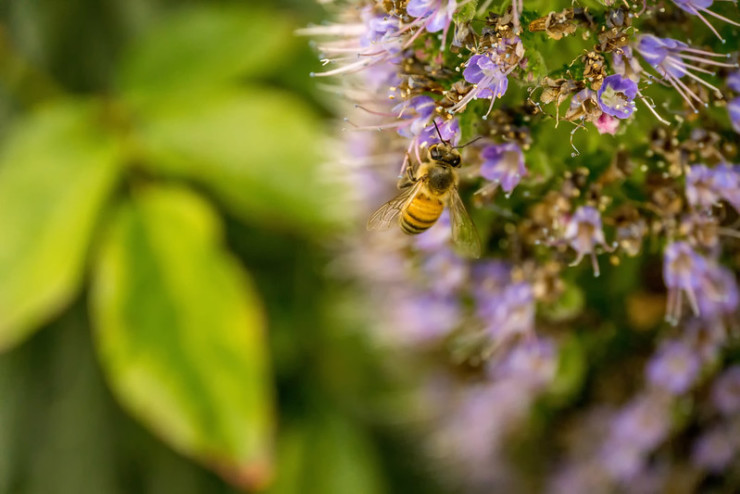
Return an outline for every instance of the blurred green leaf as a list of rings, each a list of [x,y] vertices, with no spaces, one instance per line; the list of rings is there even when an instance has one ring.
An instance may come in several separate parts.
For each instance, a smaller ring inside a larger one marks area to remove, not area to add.
[[[126,97],[133,101],[170,97],[193,98],[198,91],[244,77],[260,74],[281,66],[281,57],[296,41],[292,31],[293,27],[286,16],[268,10],[221,5],[191,7],[167,18],[166,22],[155,26],[133,44],[122,64],[119,76],[119,84]]]
[[[461,7],[456,11],[453,17],[454,21],[459,23],[463,23],[471,21],[475,17],[477,6],[478,0],[470,0]]]
[[[585,298],[583,292],[579,286],[573,282],[565,281],[565,288],[563,293],[556,301],[549,304],[543,305],[540,308],[543,315],[553,321],[560,322],[572,319],[580,315],[585,304]]]
[[[124,407],[176,449],[203,462],[237,485],[248,487],[260,486],[269,480],[271,468],[271,444],[273,425],[271,386],[261,304],[249,279],[238,264],[222,247],[220,225],[215,214],[207,204],[195,195],[182,189],[153,187],[135,190],[133,198],[118,209],[106,234],[96,266],[92,294],[93,321],[96,331],[97,348],[111,386]]]
[[[99,107],[79,102],[67,102],[47,107],[20,122],[6,139],[0,161],[0,231],[4,232],[0,246],[0,348],[5,349],[17,343],[66,305],[75,294],[81,281],[86,252],[99,211],[117,178],[119,150],[114,140],[101,129]]]
[[[586,349],[577,334],[570,335],[561,343],[559,353],[559,360],[557,373],[548,391],[547,396],[553,403],[559,406],[563,406],[577,394],[581,389],[584,383],[588,369],[586,358]]]
[[[319,170],[322,142],[329,143],[321,133],[322,126],[319,119],[299,100],[288,94],[259,87],[250,87],[244,89],[212,94],[187,106],[164,102],[149,108],[147,120],[143,121],[138,136],[144,153],[146,165],[156,171],[197,180],[204,184],[246,221],[298,229],[318,233],[336,222],[341,192],[332,176]]]
[[[278,471],[278,479],[267,494],[381,494],[386,492],[376,452],[363,429],[340,415],[326,415],[314,417],[312,421],[286,428],[280,438],[278,464],[282,469]]]
[[[307,470],[310,474],[309,483],[314,494],[379,494],[385,491],[376,453],[364,430],[340,415],[332,415],[320,418],[316,421],[311,432],[310,444],[312,449]]]

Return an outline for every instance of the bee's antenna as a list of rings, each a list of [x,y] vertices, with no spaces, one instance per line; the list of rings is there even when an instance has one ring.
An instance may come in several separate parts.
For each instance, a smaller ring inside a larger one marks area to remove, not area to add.
[[[443,139],[439,128],[436,123],[436,121],[434,118],[432,119],[436,130],[441,142],[442,142],[449,145],[449,142]]]
[[[454,149],[461,149],[471,144],[484,137],[485,136],[479,136],[469,141],[465,144],[460,146],[456,146],[452,148]]]

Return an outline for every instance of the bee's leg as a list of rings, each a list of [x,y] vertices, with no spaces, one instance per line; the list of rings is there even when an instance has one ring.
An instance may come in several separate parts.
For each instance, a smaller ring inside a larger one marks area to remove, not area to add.
[[[397,182],[397,188],[400,190],[406,189],[416,182],[414,167],[410,162],[410,158],[407,153],[407,160],[409,160],[409,164],[406,168],[405,173]]]

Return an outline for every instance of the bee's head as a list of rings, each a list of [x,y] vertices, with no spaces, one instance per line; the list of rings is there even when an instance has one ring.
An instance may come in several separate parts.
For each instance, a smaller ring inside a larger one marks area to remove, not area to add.
[[[440,143],[438,144],[434,144],[429,147],[429,155],[432,160],[444,163],[454,168],[458,168],[461,163],[461,156],[459,152],[447,143]]]

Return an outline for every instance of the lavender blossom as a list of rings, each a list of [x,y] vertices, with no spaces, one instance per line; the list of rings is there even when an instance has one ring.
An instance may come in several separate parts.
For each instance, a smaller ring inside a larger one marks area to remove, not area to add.
[[[731,436],[740,406],[740,370],[721,370],[735,359],[727,350],[740,306],[740,294],[734,256],[733,211],[723,211],[726,204],[740,212],[740,167],[724,160],[734,158],[729,122],[710,114],[700,119],[688,114],[706,104],[717,87],[702,79],[718,67],[731,70],[714,105],[726,104],[732,126],[740,133],[740,72],[711,46],[694,48],[678,39],[706,40],[686,23],[670,25],[677,39],[660,38],[661,9],[649,8],[630,16],[627,9],[589,7],[527,13],[533,31],[520,39],[521,0],[504,9],[489,1],[445,0],[369,1],[334,3],[343,22],[314,27],[325,64],[337,64],[323,75],[351,74],[327,89],[356,103],[345,134],[368,136],[352,149],[353,183],[358,195],[393,220],[407,203],[388,202],[389,168],[415,166],[430,159],[430,147],[443,141],[457,147],[462,163],[452,174],[458,194],[485,246],[484,261],[459,257],[451,248],[452,237],[467,233],[449,199],[433,227],[416,237],[404,236],[391,220],[387,236],[376,232],[350,239],[347,264],[367,284],[367,306],[376,309],[380,337],[414,370],[404,378],[443,383],[423,406],[425,436],[442,467],[464,492],[521,492],[532,486],[512,450],[526,449],[551,477],[538,486],[557,492],[656,492],[668,489],[677,469],[693,462],[694,468],[725,476],[740,446]],[[649,250],[662,245],[667,320],[677,326],[685,304],[692,314],[677,328],[639,333],[620,324],[628,320],[638,329],[654,328],[662,310]],[[537,397],[552,385],[547,407],[554,434],[539,449],[542,430],[527,425]],[[612,344],[609,332],[615,327],[636,358],[592,364],[616,354],[587,343],[578,334],[587,326],[600,347]],[[652,99],[640,93],[654,82],[675,89],[686,104],[661,103],[678,125],[661,118]],[[597,255],[607,251],[612,265],[602,282],[589,282],[566,267],[590,256],[595,277],[600,275]],[[558,53],[573,48],[556,40],[577,30],[591,48],[585,53]],[[711,0],[674,0],[680,8],[695,15],[706,16]],[[633,117],[638,99],[667,127]],[[559,122],[573,125],[569,152],[567,139],[551,131]],[[587,307],[595,298],[616,297],[610,306]],[[512,199],[509,195],[533,171],[536,177]],[[643,379],[627,366],[646,359]],[[677,444],[694,444],[693,450],[663,447],[675,438]],[[564,71],[553,66],[550,60],[574,60]],[[583,294],[612,284],[620,288],[607,293]],[[586,132],[587,152],[581,155],[576,146]],[[452,48],[447,38],[454,18],[456,25]],[[614,243],[606,243],[605,226],[616,235]],[[719,374],[707,394],[702,383]],[[664,12],[671,16],[679,8],[667,4]],[[461,134],[475,146],[459,146]],[[625,307],[627,317],[619,317],[614,307]],[[559,113],[563,102],[570,102],[565,116]]]
[[[680,9],[698,17],[717,37],[723,43],[725,43],[725,39],[723,39],[714,27],[702,14],[702,12],[725,22],[731,25],[740,27],[740,24],[707,9],[713,5],[713,0],[672,0]]]
[[[445,295],[453,295],[457,289],[461,288],[467,279],[468,273],[468,264],[459,256],[449,249],[442,249],[437,252],[429,255],[425,260],[422,267],[425,274],[429,281],[429,286],[434,293]]]
[[[457,326],[460,319],[460,309],[458,301],[452,297],[423,293],[398,294],[393,298],[401,302],[392,305],[394,311],[389,315],[393,318],[390,327],[394,329],[387,334],[388,339],[404,345],[422,345],[435,343],[448,334]]]
[[[603,112],[615,117],[622,119],[628,118],[635,111],[635,105],[633,101],[637,93],[637,86],[635,82],[629,79],[616,74],[605,78],[597,93],[600,106]]]
[[[446,33],[452,20],[452,17],[457,7],[457,0],[409,0],[406,9],[409,15],[418,19],[426,30],[431,33],[435,32],[444,31],[446,37]]]
[[[449,212],[446,208],[440,217],[434,227],[416,236],[414,244],[418,249],[431,254],[446,250],[450,246],[451,236],[451,230]]]
[[[616,74],[629,79],[636,83],[640,82],[642,70],[638,60],[634,57],[632,49],[629,45],[621,49],[621,51],[615,51],[612,56],[613,58],[613,67]]]
[[[726,85],[731,89],[740,94],[740,71],[735,71],[726,77]]]
[[[723,199],[729,202],[736,210],[740,211],[740,174],[736,168],[723,162],[712,169],[704,165],[691,165],[686,177],[686,196],[689,203],[695,207],[709,209]]]
[[[508,87],[508,78],[502,67],[494,61],[492,54],[473,55],[468,62],[463,74],[466,81],[475,86],[459,101],[449,110],[453,112],[461,111],[471,100],[484,98],[491,100],[488,112],[489,114],[496,98],[500,98],[505,94]]]
[[[695,207],[706,208],[710,208],[718,203],[721,195],[718,189],[713,170],[704,165],[692,165],[686,175],[686,196],[689,203]]]
[[[321,52],[322,61],[324,65],[332,63],[340,65],[336,68],[324,72],[314,73],[310,76],[324,77],[358,72],[369,67],[386,63],[395,59],[401,49],[399,35],[401,22],[395,17],[376,12],[370,5],[361,10],[359,22],[355,23],[322,25],[309,27],[299,30],[297,34],[327,38],[332,40],[319,43],[318,47]]]
[[[719,426],[715,426],[697,439],[692,450],[692,459],[694,464],[700,468],[707,470],[714,473],[718,473],[725,469],[736,456],[738,448],[737,439],[733,442],[732,432],[727,427]]]
[[[682,296],[685,294],[695,315],[699,315],[700,310],[697,299],[697,292],[702,286],[707,269],[707,264],[705,259],[694,251],[687,242],[674,242],[666,247],[664,254],[664,269],[663,274],[665,283],[668,290],[668,299],[665,319],[674,324],[680,319],[682,308]]]
[[[649,64],[657,71],[663,80],[671,85],[694,111],[698,111],[694,105],[694,102],[706,107],[707,103],[693,91],[681,79],[686,76],[714,91],[721,98],[721,93],[718,88],[699,77],[694,73],[714,74],[710,71],[689,62],[697,62],[718,67],[734,67],[735,65],[712,60],[717,57],[726,57],[724,55],[697,49],[689,47],[686,43],[669,38],[660,38],[649,34],[641,36],[636,49]]]
[[[486,146],[481,152],[481,157],[483,160],[480,170],[480,175],[496,184],[500,185],[506,194],[510,194],[519,183],[522,177],[526,176],[528,173],[525,166],[523,153],[518,145],[514,143],[505,143],[503,144]]]
[[[434,113],[436,105],[435,101],[429,96],[421,95],[415,97],[408,101],[395,106],[392,110],[403,120],[399,122],[398,133],[403,136],[408,138],[412,138],[422,133],[429,123],[431,118]]]
[[[598,277],[600,272],[595,250],[597,246],[610,250],[606,243],[605,237],[603,231],[601,217],[598,210],[590,206],[583,206],[578,208],[575,213],[567,222],[564,234],[564,238],[577,253],[576,259],[571,264],[571,266],[578,265],[586,254],[590,255],[594,272],[594,276]]]
[[[669,425],[665,418],[669,413],[669,402],[657,394],[645,394],[637,397],[615,415],[608,437],[603,444],[599,458],[606,471],[617,481],[626,482],[635,479],[644,469],[647,459],[647,455],[664,440],[669,431]]]
[[[508,341],[512,338],[520,336],[532,335],[534,328],[534,322],[535,308],[532,287],[527,283],[521,282],[507,286],[496,300],[491,300],[484,306],[479,305],[479,312],[483,314],[489,332],[495,342],[503,342]]]
[[[504,378],[510,376],[521,376],[522,381],[526,381],[528,387],[540,388],[553,380],[557,369],[557,352],[553,341],[541,338],[515,347],[494,371],[494,378]]]
[[[726,370],[715,382],[711,394],[713,403],[720,412],[727,416],[731,416],[740,413],[740,365],[735,365]]]
[[[714,168],[714,181],[715,187],[721,197],[733,206],[740,213],[740,168],[736,165],[734,166],[727,163],[721,163]]]
[[[420,145],[428,146],[440,142],[439,136],[436,129],[439,129],[439,133],[444,141],[449,142],[453,145],[457,145],[459,143],[460,135],[460,128],[457,119],[452,119],[444,120],[435,117],[436,126],[432,123],[426,126],[418,136],[418,141]]]
[[[731,314],[737,310],[740,300],[740,296],[735,276],[730,270],[716,263],[708,263],[706,273],[701,284],[701,288],[697,293],[697,301],[702,318],[709,320],[714,320],[717,318]]]
[[[740,97],[737,97],[728,102],[727,107],[729,116],[733,129],[738,133],[740,133]]]
[[[700,369],[700,362],[694,350],[685,343],[679,340],[675,340],[664,343],[658,352],[649,363],[647,369],[647,377],[651,384],[665,389],[671,393],[679,395],[687,392],[696,379]]]

